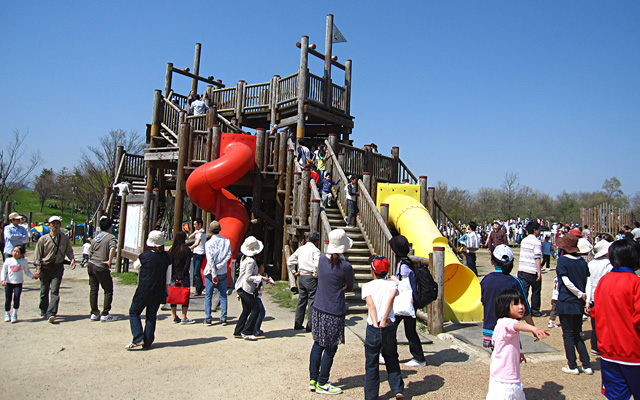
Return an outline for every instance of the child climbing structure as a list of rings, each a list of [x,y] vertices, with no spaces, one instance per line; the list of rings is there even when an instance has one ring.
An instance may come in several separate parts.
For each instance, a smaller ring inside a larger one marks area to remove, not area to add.
[[[394,230],[408,237],[413,244],[417,262],[427,263],[442,284],[440,299],[418,315],[428,320],[433,334],[441,330],[443,315],[449,320],[479,320],[482,315],[477,278],[461,264],[454,245],[461,234],[459,227],[438,204],[425,177],[416,178],[400,158],[399,148],[394,147],[390,156],[374,152],[369,145],[359,148],[352,146],[353,117],[350,113],[351,85],[351,59],[342,64],[331,54],[333,15],[328,15],[324,54],[316,51],[306,35],[296,45],[300,50],[300,65],[297,72],[282,78],[275,74],[269,83],[249,84],[241,81],[229,88],[219,80],[199,75],[201,44],[196,44],[193,73],[168,63],[164,91],[155,90],[152,121],[147,127],[147,148],[143,157],[129,154],[120,148],[117,156],[118,166],[114,182],[129,181],[135,189],[134,193],[123,193],[119,198],[105,188],[102,213],[118,221],[120,232],[116,270],[125,269],[144,249],[144,238],[152,228],[175,233],[199,216],[206,227],[213,218],[220,222],[223,235],[231,240],[234,259],[245,236],[253,235],[265,243],[264,262],[268,274],[287,280],[286,258],[299,246],[308,230],[317,230],[325,241],[332,229],[343,228],[354,241],[354,246],[347,254],[356,274],[356,292],[347,295],[350,312],[367,311],[359,295],[360,287],[370,279],[369,256],[375,253],[395,260],[388,243]],[[349,175],[358,174],[358,215],[355,227],[346,226],[347,205],[343,185],[333,186],[334,207],[322,208],[320,195],[308,168],[301,168],[295,159],[296,149],[302,138],[308,146],[327,145],[326,167],[334,179],[346,183]],[[208,84],[202,96],[208,109],[203,115],[189,115],[190,103],[198,92],[199,83]],[[310,55],[325,60],[322,76],[311,73],[307,62]],[[191,83],[189,96],[179,93],[173,79],[184,76]],[[335,68],[344,72],[344,80],[336,85],[332,73]],[[446,239],[438,229],[455,232]],[[423,219],[418,228],[414,214]]]

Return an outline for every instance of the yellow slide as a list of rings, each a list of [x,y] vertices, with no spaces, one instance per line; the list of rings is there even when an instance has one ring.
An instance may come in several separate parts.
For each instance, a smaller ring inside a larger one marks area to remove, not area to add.
[[[435,246],[445,247],[444,296],[444,320],[457,322],[470,321],[481,321],[483,317],[483,307],[481,301],[481,289],[478,279],[472,271],[460,262],[448,245],[448,240],[442,236],[426,209],[420,202],[420,190],[419,185],[402,184],[389,184],[377,183],[377,207],[384,203],[389,204],[389,223],[401,234],[405,236],[412,245],[416,256],[427,258]]]

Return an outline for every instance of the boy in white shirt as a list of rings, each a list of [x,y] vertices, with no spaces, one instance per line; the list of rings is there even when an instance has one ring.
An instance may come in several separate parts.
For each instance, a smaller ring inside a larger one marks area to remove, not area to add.
[[[367,325],[365,343],[366,370],[365,379],[365,400],[378,399],[380,381],[379,370],[379,358],[381,353],[385,360],[389,383],[391,389],[397,399],[403,398],[404,385],[398,359],[395,320],[393,309],[393,302],[398,293],[397,283],[386,278],[390,265],[387,258],[379,256],[371,256],[370,262],[373,281],[364,284],[362,288],[362,299],[366,301],[368,309]]]
[[[91,240],[92,239],[88,238],[87,239],[83,245],[83,258],[81,263],[81,267],[85,267],[89,259],[91,246]]]

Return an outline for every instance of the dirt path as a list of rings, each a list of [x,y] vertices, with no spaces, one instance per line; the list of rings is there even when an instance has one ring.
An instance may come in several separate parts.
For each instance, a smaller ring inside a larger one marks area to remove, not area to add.
[[[230,326],[202,326],[203,313],[202,300],[197,300],[189,313],[199,324],[184,326],[172,323],[169,311],[160,311],[154,347],[149,351],[127,351],[123,348],[131,339],[127,313],[135,287],[116,284],[112,313],[123,319],[110,323],[90,322],[88,307],[89,288],[86,269],[66,270],[61,291],[60,323],[53,325],[40,319],[38,310],[39,282],[30,280],[26,283],[17,325],[0,322],[0,338],[3,348],[0,358],[1,399],[38,398],[65,399],[77,398],[142,399],[220,398],[239,399],[312,399],[320,395],[307,392],[309,352],[312,344],[312,335],[293,330],[293,311],[273,305],[268,295],[263,296],[267,314],[263,327],[266,336],[255,343],[233,338],[234,323],[241,310],[239,302],[230,297]],[[489,357],[480,350],[457,342],[433,338],[434,345],[424,346],[429,366],[417,370],[402,366],[407,398],[452,399],[484,399],[488,385]],[[522,368],[522,379],[528,399],[599,399],[600,377],[598,367],[595,376],[568,376],[559,371],[565,363],[562,352],[532,357]],[[363,399],[364,355],[362,341],[347,328],[345,345],[338,348],[330,380],[345,390],[342,399]],[[543,285],[544,308],[548,310],[551,274],[547,273]],[[562,350],[560,329],[554,329],[549,345]],[[389,386],[384,381],[381,386],[381,398],[390,398]],[[410,356],[407,346],[399,346],[401,360],[407,360]],[[537,324],[546,323],[547,318],[536,318]]]

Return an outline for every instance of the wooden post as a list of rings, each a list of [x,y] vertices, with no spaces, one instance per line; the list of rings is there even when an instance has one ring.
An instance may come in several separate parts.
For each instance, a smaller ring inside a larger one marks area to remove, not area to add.
[[[348,58],[345,62],[345,111],[346,115],[350,115],[351,88],[352,78],[352,60]]]
[[[343,168],[344,168],[344,160],[345,156],[344,153],[338,153],[337,156],[339,165]],[[347,184],[349,182],[344,182],[344,184]],[[348,179],[348,175],[347,173],[347,177]],[[332,177],[333,179],[333,174]]]
[[[319,231],[319,221],[321,210],[321,206],[320,199],[312,199],[311,202],[311,209],[310,226],[310,230],[317,231]]]
[[[305,121],[304,108],[307,96],[307,88],[309,75],[308,68],[308,48],[309,36],[302,36],[301,41],[301,49],[300,66],[297,81],[297,106],[298,110],[297,119],[297,126],[296,137],[301,138],[305,136]]]
[[[383,204],[380,204],[380,214],[382,217],[382,218],[387,225],[388,227],[389,221],[389,204],[385,203],[381,203]]]
[[[113,204],[109,204],[109,202],[111,195],[112,191],[112,187],[111,186],[107,186],[104,188],[103,199],[104,210],[107,217],[113,219],[112,215]],[[96,225],[99,226],[99,218],[96,222]]]
[[[364,165],[362,166],[364,171],[372,172],[373,170],[373,153],[370,144],[365,144],[364,147],[365,152],[364,155]]]
[[[332,84],[331,75],[332,49],[333,27],[333,15],[328,13],[326,20],[325,48],[324,61],[324,75],[323,80],[324,102],[325,106],[331,109],[332,103]]]
[[[144,190],[143,204],[142,213],[142,240],[145,240],[149,232],[153,229],[150,229],[150,217],[152,214],[150,211],[152,191],[153,189],[148,186]],[[143,246],[140,247],[143,248]]]
[[[115,166],[114,177],[114,183],[120,183],[118,182],[120,178],[118,175],[119,169],[121,172],[120,165],[122,161],[122,157],[124,153],[124,146],[120,145],[121,146],[117,146],[114,165]]]
[[[165,79],[164,98],[168,97],[171,90],[172,82],[172,77],[173,63],[167,63],[166,75]]]
[[[338,145],[338,138],[336,134],[335,133],[331,133],[328,135],[328,139],[329,145],[336,154],[338,151],[337,147]],[[333,164],[334,162],[333,158],[330,158],[330,163],[327,167],[327,172],[328,170],[331,174],[331,175],[334,180],[337,180],[335,173]]]
[[[150,230],[154,230],[157,223],[158,214],[159,210],[159,190],[158,188],[154,188],[152,192],[153,192],[153,212],[151,218],[149,229]],[[146,240],[146,237],[144,237],[143,240]],[[141,247],[144,248],[144,246]]]
[[[210,160],[212,161],[218,159],[220,155],[220,148],[221,130],[220,125],[216,124],[212,126],[211,137],[212,137],[210,151]]]
[[[300,190],[300,184],[302,173],[300,172],[295,172],[294,174],[292,199],[293,197],[292,205],[293,209],[292,210],[292,224],[297,225],[295,224],[300,224],[301,216],[300,218],[301,213],[300,200],[301,195]]]
[[[237,85],[236,90],[236,95],[235,116],[238,121],[237,126],[241,128],[243,121],[243,116],[242,118],[244,106],[245,92],[245,80],[240,80]]]
[[[377,201],[377,187],[378,179],[374,176],[372,174],[371,182],[371,186],[370,195],[374,203],[378,202]]]
[[[427,192],[428,196],[428,204],[427,208],[429,212],[430,216],[435,223],[436,222],[435,197],[435,188],[433,187],[429,187]]]
[[[256,131],[256,142],[255,163],[257,166],[258,170],[262,171],[266,170],[265,165],[265,161],[264,152],[266,144],[265,131],[263,128],[258,128]]]
[[[159,136],[160,129],[160,125],[163,119],[163,107],[162,94],[160,90],[156,89],[154,92],[154,103],[153,107],[151,129],[150,134],[151,138]],[[150,144],[153,145],[153,140],[150,140]]]
[[[429,265],[430,271],[438,287],[438,298],[427,307],[427,312],[429,316],[428,327],[430,334],[437,335],[443,332],[444,295],[444,264],[445,258],[444,251],[445,251],[444,247],[434,247],[433,252],[429,256]]]
[[[371,192],[371,176],[372,178],[371,172],[363,172],[362,180],[365,187],[370,194]]]
[[[174,210],[173,233],[175,236],[182,228],[182,221],[183,217],[185,174],[185,169],[188,153],[188,143],[190,127],[189,123],[182,123],[179,128],[178,137],[178,145],[179,151],[178,156],[178,160],[176,168],[176,180],[175,201]]]
[[[420,201],[423,206],[428,209],[428,191],[427,180],[427,176],[420,176],[419,178],[420,192]]]
[[[76,242],[76,227],[77,225],[75,221],[74,221],[71,227],[72,231],[71,230],[73,243],[75,246]]]
[[[400,172],[399,157],[399,147],[395,146],[391,148],[391,155],[394,159],[394,166],[393,177],[395,182],[397,183],[401,182]]]
[[[291,198],[293,187],[292,182],[293,184],[294,172],[293,158],[294,150],[292,149],[288,149],[287,154],[287,163],[285,181],[285,215],[292,215],[291,206]]]
[[[271,81],[270,102],[269,106],[270,114],[270,131],[273,132],[276,130],[277,124],[277,105],[279,97],[279,89],[280,75],[274,75]]]
[[[299,206],[300,204],[300,225],[308,225],[309,205],[309,192],[310,172],[310,168],[304,168],[302,174],[302,178],[299,195],[300,199]]]
[[[122,251],[124,244],[125,235],[126,227],[126,213],[127,209],[126,204],[126,198],[128,194],[126,191],[121,191],[121,203],[119,220],[118,225],[118,238],[116,260],[116,272],[119,273],[121,272],[122,262],[121,258],[122,256]]]
[[[195,48],[194,62],[193,69],[193,74],[197,76],[199,73],[200,56],[201,50],[201,45],[200,43],[196,43]],[[192,89],[190,89],[196,93],[197,93],[198,87],[198,79],[194,78],[193,77],[192,84]]]
[[[285,185],[286,170],[287,162],[287,133],[284,131],[279,131],[279,144],[278,171],[280,174],[278,182],[278,190],[283,190]]]

